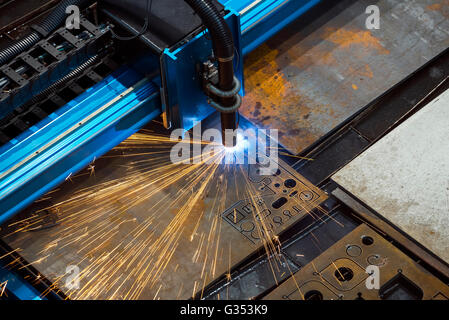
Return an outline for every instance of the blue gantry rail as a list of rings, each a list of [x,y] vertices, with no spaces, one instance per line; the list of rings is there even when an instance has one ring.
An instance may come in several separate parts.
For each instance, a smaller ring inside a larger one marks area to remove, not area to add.
[[[159,95],[159,88],[149,80],[142,80],[141,75],[129,68],[125,68],[116,72],[72,101],[26,132],[0,149],[0,207],[2,211],[0,218],[0,224],[66,179],[66,178],[82,169],[97,157],[102,155],[134,133],[149,121],[160,114]]]
[[[245,55],[252,51],[281,30],[293,21],[305,13],[322,0],[230,0],[220,0],[221,3],[239,13],[241,17],[241,28],[243,47],[243,54]]]

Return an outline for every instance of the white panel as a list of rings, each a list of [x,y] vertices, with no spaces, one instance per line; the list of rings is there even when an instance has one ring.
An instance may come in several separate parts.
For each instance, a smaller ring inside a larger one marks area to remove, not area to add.
[[[344,168],[334,175],[333,179],[344,188],[436,254],[449,263],[449,91],[447,91],[421,110],[381,140]]]

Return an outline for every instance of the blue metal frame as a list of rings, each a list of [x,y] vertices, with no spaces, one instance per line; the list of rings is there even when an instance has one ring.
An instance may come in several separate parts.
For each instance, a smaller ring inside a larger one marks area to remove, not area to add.
[[[164,112],[169,112],[172,127],[188,130],[192,128],[195,122],[203,120],[215,111],[207,102],[207,98],[203,90],[198,67],[212,56],[212,44],[206,35],[208,32],[202,32],[193,39],[179,48],[172,52],[166,49],[161,58],[161,63],[164,82],[163,86],[166,91],[164,93],[167,98],[164,102],[162,108]],[[236,77],[243,83],[243,65],[239,15],[232,10],[225,18],[229,26],[234,37],[234,43],[237,57],[234,68]],[[241,92],[243,96],[243,85]]]
[[[321,1],[322,0],[231,0],[218,0],[228,8],[240,13],[241,17],[241,26],[243,53],[245,56],[296,19]]]
[[[144,76],[130,68],[124,68],[89,90],[17,138],[0,148],[0,206],[3,212],[0,216],[0,224],[43,194],[49,191],[63,181],[68,176],[75,173],[134,133],[149,121],[160,114],[160,105],[159,90],[154,84],[147,82],[128,96],[124,97],[85,124],[81,125],[54,145],[45,147],[66,130],[69,130],[100,107],[138,82]],[[212,50],[210,42],[203,32],[194,39],[173,52],[165,51],[162,60],[164,67],[162,71],[168,80],[166,84],[168,100],[161,108],[173,111],[177,126],[187,129],[191,128],[194,122],[205,118],[215,111],[207,103],[198,76],[196,65],[210,56]],[[275,0],[253,1],[221,0],[231,12],[226,18],[233,32],[238,56],[236,68],[237,75],[242,81],[243,67],[242,53],[248,52],[320,0]],[[240,22],[237,10],[243,12]],[[253,2],[254,6],[248,7]]]
[[[5,295],[13,293],[14,297],[6,297],[9,298],[13,298],[21,300],[46,300],[45,298],[41,298],[39,292],[33,287],[32,287],[30,283],[25,280],[16,273],[8,270],[5,266],[0,266],[0,284],[4,284],[7,280],[6,286]],[[3,286],[0,290],[1,291],[3,290]]]
[[[160,114],[159,93],[158,87],[148,80],[143,80],[141,75],[128,67],[117,72],[75,99],[53,114],[44,121],[21,136],[0,149],[0,207],[2,211],[0,218],[0,223],[4,222],[14,214],[27,206],[42,195],[51,190],[65,180],[69,175],[74,174],[105,153],[138,130],[149,121]],[[109,103],[115,99],[115,103]]]

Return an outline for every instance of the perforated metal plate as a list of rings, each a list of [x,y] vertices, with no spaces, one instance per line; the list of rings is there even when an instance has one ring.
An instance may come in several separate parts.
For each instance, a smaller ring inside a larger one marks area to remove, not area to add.
[[[338,299],[347,300],[361,299],[370,300],[410,300],[449,299],[449,287],[435,277],[379,235],[366,225],[360,226],[299,271],[292,277],[264,298],[271,300],[334,300]],[[373,281],[369,279],[370,287],[366,283],[369,276],[367,266],[375,266],[379,268],[379,288],[372,287]]]
[[[21,255],[73,299],[162,299],[189,298],[202,291],[205,286],[224,274],[254,251],[262,247],[274,254],[278,251],[277,235],[302,218],[326,199],[326,195],[297,174],[283,162],[279,160],[279,169],[274,176],[260,176],[260,165],[188,165],[170,166],[162,170],[156,169],[158,165],[164,167],[171,148],[156,149],[154,145],[145,151],[145,146],[130,150],[126,143],[107,156],[114,160],[104,166],[101,159],[97,162],[95,175],[88,169],[84,172],[85,182],[78,184],[74,181],[72,190],[56,196],[57,192],[47,196],[55,205],[52,209],[58,212],[59,221],[50,228],[37,230],[33,229],[33,218],[16,225],[25,227],[23,231],[4,238],[14,249],[19,249]],[[75,266],[80,269],[80,289],[66,288],[66,282],[73,269],[67,274],[68,266]],[[181,173],[189,170],[190,174],[179,177]]]

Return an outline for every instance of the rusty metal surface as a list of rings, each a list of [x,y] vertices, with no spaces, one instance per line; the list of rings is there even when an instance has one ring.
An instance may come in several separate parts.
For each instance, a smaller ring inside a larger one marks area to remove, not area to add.
[[[366,1],[342,1],[331,9],[323,13],[321,9],[305,18],[301,18],[249,55],[245,60],[246,93],[242,114],[258,126],[280,130],[280,142],[293,153],[298,153],[334,128],[339,124],[409,75],[449,46],[449,3],[445,0],[412,0],[406,1],[392,0]],[[381,16],[380,30],[367,30],[365,26],[367,5],[379,5]]]
[[[340,300],[354,300],[358,299],[373,300],[385,299],[383,300],[420,299],[427,300],[434,299],[449,299],[449,287],[431,274],[367,226],[363,224],[356,229],[298,272],[292,277],[268,295],[264,299],[279,300],[302,300],[307,299]],[[366,285],[367,274],[365,269],[370,265],[379,266],[380,289],[368,289]]]
[[[189,298],[200,292],[210,282],[229,271],[233,266],[261,247],[273,254],[277,251],[276,235],[298,221],[326,199],[326,194],[310,184],[280,160],[280,171],[273,176],[262,176],[258,173],[259,165],[220,166],[170,165],[164,169],[157,169],[158,164],[163,167],[171,151],[159,137],[147,147],[140,145],[138,150],[129,150],[129,140],[116,150],[107,166],[100,168],[101,158],[95,165],[97,169],[94,174],[87,167],[88,176],[82,184],[74,185],[71,191],[57,196],[53,194],[47,196],[54,205],[50,208],[57,216],[57,220],[51,219],[42,222],[42,216],[30,217],[13,224],[21,230],[5,236],[4,240],[44,275],[73,299],[166,299]],[[65,289],[66,268],[71,265],[79,266],[81,273],[81,286],[79,290],[69,290]],[[287,203],[278,209],[272,206],[281,197],[287,198]],[[274,259],[270,265],[274,269],[283,263]],[[34,228],[44,222],[48,224],[46,228]],[[132,137],[133,143],[139,143],[142,138]],[[192,170],[191,174],[183,175],[186,170]]]

